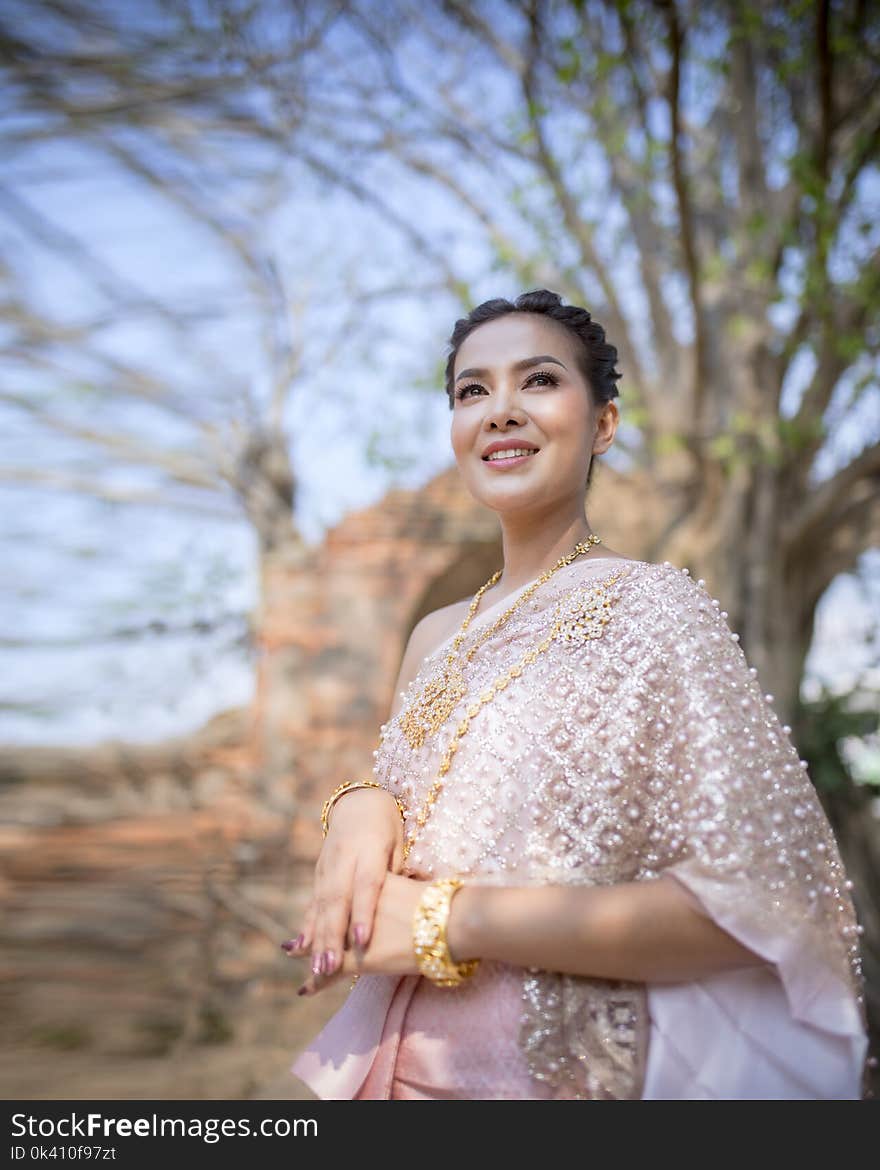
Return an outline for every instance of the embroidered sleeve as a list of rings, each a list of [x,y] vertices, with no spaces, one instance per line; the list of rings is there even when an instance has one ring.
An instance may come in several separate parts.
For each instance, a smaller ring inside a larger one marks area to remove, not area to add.
[[[837,1033],[866,1029],[858,924],[847,877],[833,832],[787,727],[780,722],[716,600],[682,570],[669,564],[661,575],[652,628],[653,675],[658,681],[645,718],[655,780],[663,781],[654,809],[653,835],[658,845],[656,871],[671,875],[683,885],[704,913],[772,964],[781,979],[794,1017]]]
[[[626,586],[569,591],[558,610],[566,619],[550,651],[543,687],[520,717],[523,727],[535,729],[533,754],[541,764],[530,791],[537,819],[531,846],[533,860],[544,881],[598,884],[672,876],[700,910],[766,960],[767,970],[779,978],[795,1029],[801,1022],[829,1037],[827,1052],[856,1053],[867,1030],[856,917],[848,881],[831,828],[787,729],[782,726],[716,601],[683,571],[667,563],[632,574]],[[522,1042],[533,1075],[556,1086],[560,1096],[629,1098],[641,1092],[648,1011],[644,985],[533,970],[525,976]]]

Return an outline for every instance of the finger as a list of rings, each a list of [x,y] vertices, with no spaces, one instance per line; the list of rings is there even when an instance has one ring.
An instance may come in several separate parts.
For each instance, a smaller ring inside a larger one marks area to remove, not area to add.
[[[313,895],[310,900],[301,919],[301,925],[298,933],[294,938],[300,939],[300,949],[309,949],[313,941],[317,914],[317,904]]]
[[[336,970],[342,961],[345,947],[345,936],[349,921],[354,873],[354,862],[340,864],[332,874],[331,878],[316,891],[317,913],[314,941],[312,947],[313,973],[326,976]]]
[[[302,958],[309,954],[309,948],[307,943],[302,940],[302,934],[286,940],[280,943],[280,947],[289,957]]]
[[[358,866],[355,877],[350,919],[349,942],[352,947],[366,947],[371,937],[376,908],[387,871],[387,859],[380,858],[370,862],[364,862]]]
[[[345,976],[354,973],[354,961],[349,954],[340,967],[331,974],[316,973],[310,973],[297,991],[297,995],[302,996],[314,995],[332,985]]]

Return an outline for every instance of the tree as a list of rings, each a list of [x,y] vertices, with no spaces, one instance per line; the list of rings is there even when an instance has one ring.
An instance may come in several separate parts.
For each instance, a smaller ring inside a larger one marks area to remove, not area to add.
[[[351,363],[376,337],[369,306],[398,295],[395,281],[364,287],[355,251],[333,239],[315,214],[315,202],[327,196],[327,178],[310,182],[308,136],[299,132],[305,100],[303,79],[323,38],[339,16],[332,6],[154,3],[141,6],[46,0],[0,14],[0,79],[8,104],[0,133],[8,166],[0,191],[2,311],[6,374],[0,404],[27,417],[39,442],[54,435],[53,458],[35,465],[29,456],[0,467],[0,479],[47,489],[85,493],[122,505],[150,504],[233,519],[243,515],[256,533],[265,598],[273,566],[309,559],[295,516],[298,482],[291,451],[291,416],[306,417],[322,391],[313,371],[331,370],[343,345]],[[102,212],[119,215],[128,243],[113,250],[102,223],[93,224],[63,198],[67,183],[85,173],[102,193]],[[290,763],[292,748],[268,729],[267,742],[276,742],[275,768]],[[137,472],[120,482],[119,469]]]
[[[311,406],[310,345],[332,361],[338,346],[375,327],[364,308],[392,297],[429,303],[445,321],[504,284],[513,289],[546,286],[591,309],[621,353],[624,424],[592,492],[640,521],[632,553],[685,565],[720,595],[779,711],[793,720],[818,601],[834,578],[880,542],[878,151],[880,144],[880,9],[861,0],[524,0],[346,0],[318,5],[302,0],[156,0],[135,6],[116,0],[37,0],[0,15],[0,80],[5,100],[0,255],[8,381],[1,400],[113,464],[150,470],[156,488],[123,489],[73,460],[61,469],[8,466],[0,476],[131,500],[162,498],[174,506],[243,511],[258,535],[266,622],[274,572],[307,557],[294,517],[298,477],[290,456],[289,406]],[[38,198],[71,168],[94,167],[118,180],[139,211],[149,204],[204,243],[212,280],[183,283],[175,256],[150,284],[117,265]],[[304,188],[337,215],[369,217],[363,255],[389,274],[368,287],[358,263],[343,264],[334,240],[319,279],[307,283],[321,256],[308,246],[314,223],[299,232],[295,262],[281,252],[272,231],[286,214],[302,214]],[[131,403],[145,404],[176,424],[150,443],[131,422]],[[303,665],[294,648],[282,668],[265,674],[273,713],[289,706],[280,691]],[[69,295],[63,309],[48,295],[40,266],[48,255],[66,266]],[[277,752],[267,769],[290,772],[289,741],[269,723],[266,736]],[[869,869],[876,833],[867,831],[855,869]],[[860,796],[858,825],[871,827]],[[348,312],[328,312],[340,293]]]
[[[793,711],[818,601],[835,576],[856,566],[861,552],[880,543],[880,431],[868,413],[875,402],[880,294],[875,190],[880,119],[880,20],[865,3],[637,3],[630,0],[509,0],[499,3],[285,5],[157,4],[134,18],[117,6],[46,2],[1,32],[7,84],[17,103],[6,146],[74,141],[109,158],[213,235],[258,305],[270,391],[256,402],[252,387],[221,373],[215,396],[228,421],[192,417],[193,396],[172,392],[167,374],[131,369],[124,358],[100,353],[105,386],[183,411],[202,432],[210,454],[155,451],[92,427],[76,433],[121,457],[141,459],[194,488],[230,487],[259,531],[264,554],[297,541],[289,519],[294,490],[282,406],[297,383],[298,351],[290,333],[290,292],[259,228],[269,209],[290,198],[289,160],[393,226],[426,278],[423,287],[468,307],[488,250],[494,279],[546,285],[592,308],[620,349],[627,425],[614,446],[623,461],[604,468],[617,487],[635,482],[665,504],[642,556],[685,564],[723,593],[733,623],[783,711]],[[123,311],[149,313],[180,339],[198,337],[199,312],[182,313],[114,276],[56,228],[49,228],[7,183],[5,213],[52,248],[66,250]],[[86,353],[101,321],[54,322],[22,299],[22,282],[11,280],[7,306],[19,360],[45,366],[65,345]],[[457,217],[452,241],[423,217],[415,190]],[[839,435],[861,417],[858,447],[844,458]],[[63,427],[52,405],[44,421]],[[476,244],[470,271],[464,243]]]
[[[880,293],[876,192],[880,115],[880,22],[873,7],[858,3],[791,4],[582,2],[475,5],[445,0],[445,22],[402,6],[357,15],[357,27],[383,63],[377,83],[356,52],[335,62],[331,104],[313,101],[310,113],[328,142],[366,169],[365,152],[384,155],[447,193],[494,248],[497,269],[531,286],[539,281],[594,309],[621,352],[627,418],[641,433],[625,447],[629,471],[639,471],[668,505],[645,555],[687,565],[722,590],[733,622],[784,709],[794,708],[817,602],[837,574],[854,568],[862,551],[880,543],[880,428],[876,421]],[[414,48],[409,79],[403,74],[410,43],[397,31],[418,26],[431,45],[431,86],[415,80],[424,60]],[[841,458],[840,419],[866,418],[857,450]],[[339,94],[361,117],[340,117]]]

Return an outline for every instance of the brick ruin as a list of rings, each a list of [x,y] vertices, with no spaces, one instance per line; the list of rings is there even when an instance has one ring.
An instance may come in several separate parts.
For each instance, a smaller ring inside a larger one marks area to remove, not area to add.
[[[278,943],[295,931],[307,900],[320,841],[319,812],[324,798],[342,779],[370,773],[380,725],[386,721],[404,648],[412,627],[425,613],[473,594],[503,562],[496,514],[475,504],[452,466],[418,490],[394,489],[374,505],[347,515],[316,548],[294,547],[264,559],[262,596],[254,627],[259,649],[255,700],[250,709],[222,711],[194,734],[146,746],[113,741],[87,749],[0,749],[0,889],[4,951],[0,988],[6,1046],[17,1058],[7,1062],[2,1087],[6,1098],[169,1098],[295,1097],[304,1091],[287,1073],[290,1055],[340,1003],[348,987],[343,982],[313,1000],[294,996],[301,961],[284,958]],[[591,490],[591,512],[615,521],[595,525],[608,545],[635,556],[649,546],[662,503],[646,484],[603,468]]]

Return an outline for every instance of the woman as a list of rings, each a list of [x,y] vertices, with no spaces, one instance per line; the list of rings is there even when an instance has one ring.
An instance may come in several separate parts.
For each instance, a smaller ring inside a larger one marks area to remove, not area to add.
[[[504,567],[477,594],[422,618],[406,648],[389,723],[383,725],[371,787],[342,788],[325,807],[325,838],[300,936],[282,945],[292,956],[310,956],[312,971],[299,993],[312,995],[341,978],[356,977],[346,1002],[292,1067],[320,1098],[445,1099],[857,1098],[865,1093],[867,1034],[856,915],[834,837],[797,753],[712,597],[684,569],[628,558],[604,546],[583,512],[594,456],[609,450],[617,428],[615,349],[587,312],[544,290],[487,302],[456,323],[447,368],[455,458],[470,493],[500,516]]]

